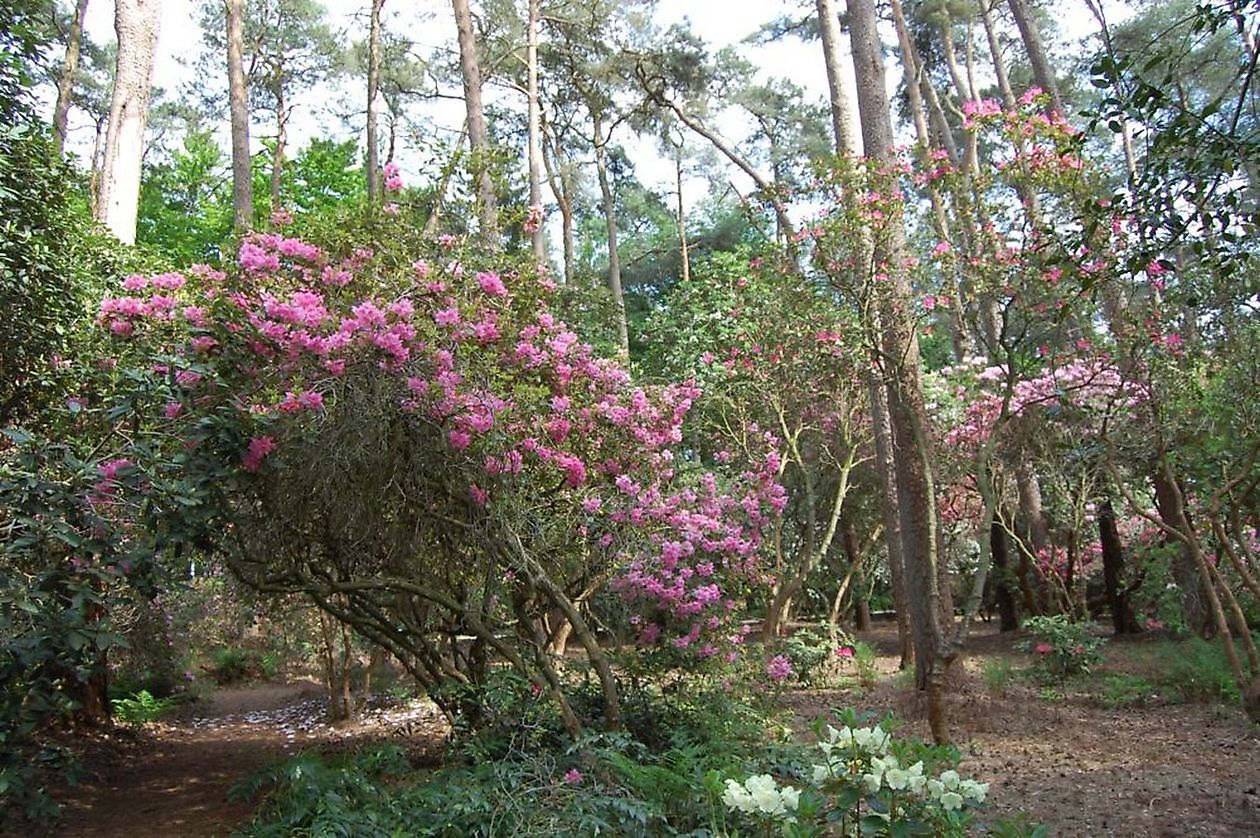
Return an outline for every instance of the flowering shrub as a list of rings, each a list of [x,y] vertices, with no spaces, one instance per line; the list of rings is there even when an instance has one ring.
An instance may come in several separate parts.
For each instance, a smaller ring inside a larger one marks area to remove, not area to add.
[[[989,785],[963,778],[951,767],[935,775],[931,767],[947,757],[941,750],[894,741],[885,726],[861,727],[844,724],[839,728],[829,725],[818,732],[815,754],[822,758],[812,764],[803,789],[779,784],[769,774],[756,775],[743,782],[728,779],[722,798],[727,808],[763,825],[780,825],[784,834],[798,836],[831,835],[898,835],[909,834],[964,835],[971,818],[968,809],[984,803]]]
[[[219,541],[237,573],[261,589],[303,592],[372,639],[417,662],[412,674],[434,688],[452,665],[482,679],[489,648],[558,694],[560,683],[539,656],[549,638],[530,634],[518,644],[509,624],[534,625],[548,608],[564,613],[597,663],[602,655],[572,601],[601,579],[635,605],[632,624],[640,644],[664,643],[702,659],[732,653],[742,636],[727,626],[745,590],[764,581],[758,558],[762,528],[785,504],[770,434],[746,470],[729,476],[703,471],[679,455],[683,421],[700,390],[692,383],[636,388],[623,368],[594,354],[548,307],[554,282],[531,266],[472,264],[457,239],[419,245],[419,253],[390,244],[356,245],[339,257],[306,240],[258,233],[243,241],[231,272],[196,267],[185,273],[132,277],[100,306],[100,324],[121,341],[126,359],[162,378],[169,400],[148,419],[179,443],[184,465],[199,474],[225,522]],[[429,635],[472,634],[481,649],[470,658],[433,646]],[[615,718],[615,698],[604,710]]]
[[[837,630],[835,640],[830,639],[817,632],[801,628],[785,638],[782,643],[783,652],[797,681],[806,687],[819,687],[835,683],[846,666],[854,657],[856,647],[854,642],[845,632]]]
[[[1021,647],[1034,653],[1034,669],[1044,675],[1060,680],[1068,676],[1089,672],[1091,666],[1101,659],[1099,649],[1104,641],[1095,634],[1093,624],[1073,621],[1066,615],[1029,617],[1024,623],[1024,628],[1031,636],[1030,640],[1024,642]]]

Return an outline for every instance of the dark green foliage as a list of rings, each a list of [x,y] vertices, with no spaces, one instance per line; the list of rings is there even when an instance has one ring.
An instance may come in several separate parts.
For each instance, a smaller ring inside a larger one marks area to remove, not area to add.
[[[518,727],[519,736],[506,747],[495,745],[489,758],[485,731],[456,747],[453,764],[436,771],[413,770],[399,747],[380,747],[327,759],[304,754],[261,773],[237,788],[241,797],[262,797],[263,809],[243,835],[275,836],[296,834],[458,836],[493,835],[705,835],[721,825],[724,813],[720,798],[723,777],[739,775],[766,757],[763,722],[751,708],[711,692],[669,697],[659,693],[627,697],[628,727],[644,734],[596,734],[576,742],[564,737],[546,702],[533,702],[536,711]],[[771,748],[771,759],[785,764],[792,761]],[[541,727],[555,733],[541,738],[535,734]]]
[[[0,425],[27,421],[51,403],[65,397],[73,374],[76,332],[83,329],[105,278],[120,273],[125,256],[121,247],[98,232],[88,218],[86,207],[76,191],[75,173],[55,155],[44,127],[32,123],[0,124],[0,308],[5,314],[0,320]]]
[[[1169,658],[1168,669],[1158,677],[1159,683],[1185,702],[1205,702],[1238,703],[1239,693],[1221,644],[1194,637],[1182,644]]]

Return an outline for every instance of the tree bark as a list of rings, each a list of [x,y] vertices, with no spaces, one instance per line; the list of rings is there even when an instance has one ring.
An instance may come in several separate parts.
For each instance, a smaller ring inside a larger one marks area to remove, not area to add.
[[[558,142],[548,130],[543,122],[544,140],[550,138],[550,143],[544,142],[542,158],[550,187],[561,213],[563,256],[563,273],[565,284],[571,285],[574,280],[576,263],[574,225],[573,188],[565,161],[559,159]],[[552,150],[548,154],[549,146]]]
[[[1014,591],[1012,570],[1010,565],[1009,542],[1003,515],[994,519],[990,529],[990,547],[993,565],[996,572],[993,578],[994,599],[999,615],[999,628],[1003,633],[1018,630],[1020,624],[1018,606]]]
[[[244,11],[243,0],[226,0],[226,52],[228,73],[232,152],[234,228],[239,235],[253,228],[252,166],[249,136],[249,115],[243,53],[243,37]]]
[[[471,170],[476,181],[479,201],[480,235],[484,243],[494,251],[500,248],[497,203],[490,167],[491,150],[481,97],[482,80],[469,0],[451,0],[457,25],[461,73],[466,105],[468,135],[472,156]]]
[[[56,103],[54,110],[53,123],[54,135],[53,139],[55,151],[59,154],[63,152],[67,133],[68,117],[81,48],[83,25],[89,0],[78,0],[67,42],[66,51],[62,72],[59,77]]]
[[[153,60],[160,23],[161,3],[156,0],[115,0],[115,27],[118,45],[116,69],[96,215],[121,242],[131,244],[135,243],[145,131],[152,84]]]
[[[676,190],[676,209],[681,265],[681,281],[685,285],[690,281],[690,259],[683,191],[683,164],[682,143],[674,147]]]
[[[1025,0],[1008,0],[1009,7],[1026,49],[1037,85],[1050,96],[1052,110],[1062,115],[1066,113],[1054,72],[1045,53],[1040,31],[1032,17]]]
[[[542,208],[542,187],[541,110],[540,106],[538,49],[540,12],[538,0],[528,0],[527,43],[528,127],[529,204],[533,207]],[[546,259],[545,233],[540,221],[539,226],[531,232],[531,242],[534,258],[541,265]]]
[[[284,74],[282,70],[276,73],[273,90],[277,122],[277,130],[270,181],[270,208],[273,213],[279,211],[282,205],[281,197],[287,138],[288,107],[284,90],[283,81]]]
[[[1129,598],[1129,591],[1124,588],[1122,577],[1125,562],[1124,549],[1120,539],[1113,507],[1110,498],[1103,498],[1098,506],[1097,521],[1102,555],[1104,583],[1115,635],[1135,634],[1140,632]]]
[[[612,299],[617,330],[618,352],[623,361],[629,361],[628,327],[625,303],[621,280],[620,263],[618,251],[618,231],[615,198],[607,172],[605,149],[607,140],[603,135],[603,125],[597,109],[592,109],[595,159],[605,221],[609,262],[607,283]]]
[[[1173,575],[1178,587],[1183,615],[1187,628],[1200,636],[1209,636],[1215,628],[1209,606],[1210,594],[1207,590],[1197,563],[1191,537],[1194,531],[1189,516],[1180,500],[1181,492],[1170,469],[1161,462],[1156,463],[1153,478],[1156,506],[1160,517],[1168,527],[1186,536],[1180,540],[1179,548],[1172,561]]]
[[[1005,108],[1013,111],[1017,106],[1017,101],[1010,83],[1005,60],[1000,47],[992,17],[992,8],[990,4],[993,0],[981,0],[978,4],[995,75]]]
[[[869,334],[877,343],[883,388],[886,392],[907,585],[916,660],[916,685],[927,693],[929,725],[934,739],[941,744],[951,740],[944,699],[945,673],[955,654],[944,634],[940,613],[943,599],[938,579],[937,534],[933,473],[909,281],[904,270],[905,245],[904,229],[893,226],[881,240],[871,264],[890,275],[875,304],[878,321],[868,324]],[[880,162],[892,162],[894,143],[874,0],[847,0],[865,156]]]
[[[858,134],[848,93],[848,87],[852,74],[852,64],[844,60],[841,44],[842,35],[837,16],[832,0],[816,0],[816,10],[828,82],[829,100],[834,140],[838,156],[860,154],[861,140]]]
[[[366,160],[368,201],[373,204],[379,203],[383,198],[382,175],[379,162],[377,101],[380,83],[381,13],[385,0],[370,0],[366,126]]]

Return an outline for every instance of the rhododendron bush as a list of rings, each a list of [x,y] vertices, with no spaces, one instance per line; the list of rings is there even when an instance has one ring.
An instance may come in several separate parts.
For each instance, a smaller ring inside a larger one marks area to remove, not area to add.
[[[789,502],[776,530],[773,553],[774,588],[763,629],[767,637],[781,632],[793,598],[799,598],[809,575],[819,570],[830,551],[842,513],[855,519],[850,498],[855,466],[868,457],[870,430],[857,325],[826,293],[772,254],[753,256],[742,252],[718,255],[697,265],[689,281],[670,291],[667,304],[652,316],[646,327],[649,356],[645,364],[679,376],[695,376],[704,384],[705,394],[698,404],[700,415],[688,434],[692,444],[715,462],[741,460],[769,428],[777,442],[776,457]],[[827,585],[844,576],[844,569],[830,568]]]
[[[178,443],[191,471],[206,477],[207,496],[222,507],[218,543],[237,573],[263,591],[300,591],[392,652],[440,698],[447,682],[479,682],[492,656],[507,661],[559,700],[571,725],[576,725],[547,652],[556,624],[567,622],[602,676],[607,724],[617,724],[615,687],[605,657],[579,606],[606,585],[631,603],[633,639],[707,659],[732,653],[741,636],[729,626],[745,592],[764,581],[758,558],[763,525],[785,504],[768,438],[748,470],[724,476],[704,471],[681,454],[682,422],[700,392],[693,383],[637,387],[618,364],[596,356],[548,307],[553,282],[530,266],[487,268],[450,238],[404,257],[402,245],[361,247],[337,256],[303,240],[269,232],[245,239],[232,269],[132,277],[100,306],[100,323],[121,342],[120,353],[160,375],[170,395],[149,417]]]

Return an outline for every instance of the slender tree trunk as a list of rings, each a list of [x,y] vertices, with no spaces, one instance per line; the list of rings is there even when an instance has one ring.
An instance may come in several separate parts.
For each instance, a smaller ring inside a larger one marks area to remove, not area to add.
[[[1022,538],[1027,552],[1020,550],[1020,572],[1021,588],[1024,595],[1026,612],[1032,615],[1045,614],[1044,593],[1033,569],[1032,559],[1050,547],[1049,529],[1043,510],[1040,486],[1036,473],[1022,457],[1015,465],[1015,479],[1018,497],[1019,518],[1022,523]]]
[[[491,151],[481,96],[482,80],[469,0],[452,0],[457,27],[461,73],[466,105],[468,135],[473,158],[471,170],[477,183],[480,215],[480,235],[486,245],[495,251],[500,248],[498,225],[497,201],[490,166]]]
[[[270,208],[273,213],[281,209],[283,174],[287,142],[288,107],[283,86],[283,71],[276,74],[273,90],[277,120],[277,130],[270,181]]]
[[[380,83],[381,13],[385,0],[370,0],[370,16],[368,54],[367,103],[366,118],[366,160],[368,201],[373,204],[379,203],[383,198],[382,175],[379,160],[378,137],[378,120],[377,101]]]
[[[574,281],[576,258],[575,252],[574,213],[572,199],[573,189],[565,162],[559,159],[558,143],[548,130],[545,121],[543,127],[544,141],[550,138],[551,142],[544,142],[542,158],[550,187],[561,213],[563,254],[563,274],[565,283],[571,285]]]
[[[1054,72],[1045,53],[1040,31],[1032,17],[1025,0],[1008,0],[1009,7],[1026,49],[1037,85],[1050,96],[1052,110],[1063,116],[1066,112]]]
[[[67,43],[66,52],[62,71],[59,77],[57,96],[53,117],[54,147],[58,154],[63,152],[66,138],[68,117],[81,48],[83,24],[89,0],[78,0]]]
[[[690,260],[683,192],[683,164],[682,147],[681,143],[674,147],[677,207],[676,205],[681,267],[681,280],[685,285],[690,279]]]
[[[914,660],[915,648],[911,628],[911,606],[905,575],[906,557],[901,525],[900,504],[897,488],[893,458],[892,434],[889,422],[886,392],[876,372],[869,373],[868,387],[870,395],[874,445],[876,456],[875,468],[879,479],[883,499],[882,512],[900,647],[899,669],[906,670]]]
[[[116,69],[96,215],[120,241],[130,244],[135,242],[145,130],[152,84],[153,60],[160,24],[161,4],[155,0],[115,0],[115,26],[118,44]]]
[[[890,275],[875,304],[879,319],[869,333],[877,341],[889,418],[908,595],[912,610],[911,626],[915,644],[916,684],[927,693],[929,723],[934,739],[941,744],[950,740],[944,697],[946,671],[954,656],[941,624],[942,592],[938,582],[937,535],[933,473],[909,282],[903,267],[905,254],[904,230],[893,226],[878,247],[872,263]],[[847,0],[865,156],[877,161],[891,162],[894,143],[874,0]]]
[[[1004,107],[1008,110],[1014,110],[1017,106],[1017,100],[1010,82],[1005,59],[1002,53],[993,22],[991,3],[997,0],[980,0],[979,7],[983,26],[992,61],[994,71],[1002,97]]]
[[[539,0],[528,0],[527,50],[528,104],[528,132],[529,204],[533,207],[542,208],[542,182],[541,115],[539,85],[538,42],[539,38]],[[531,242],[534,258],[541,265],[546,258],[545,232],[540,221],[538,227],[531,232]]]
[[[243,55],[243,26],[244,11],[243,0],[225,0],[226,37],[232,152],[234,228],[239,235],[253,228],[252,165],[249,136],[249,115]]]
[[[625,303],[622,286],[618,248],[618,234],[615,197],[609,180],[606,162],[605,148],[607,140],[603,135],[603,124],[596,108],[592,112],[596,167],[606,225],[608,256],[609,261],[607,283],[612,299],[617,330],[618,352],[623,360],[629,360],[628,327]]]
[[[858,631],[870,631],[872,627],[870,604],[863,559],[863,553],[851,518],[846,518],[842,528],[842,542],[846,556],[849,558],[854,577],[854,628]]]
[[[848,88],[852,75],[852,63],[846,61],[842,52],[841,41],[842,35],[833,0],[815,0],[828,83],[830,111],[837,155],[858,155],[861,149],[861,140],[858,133],[848,92]]]
[[[920,77],[922,70],[917,51],[910,37],[899,0],[892,0],[891,6],[904,70],[904,84],[917,137],[922,150],[922,163],[931,165],[929,153],[932,145],[927,112],[922,96]],[[952,291],[950,295],[950,314],[953,350],[958,363],[974,352],[974,345],[966,324],[963,287],[956,268],[951,268],[947,287]],[[932,209],[933,225],[941,242],[953,244],[950,225],[943,198],[934,183],[928,183],[927,188]]]

